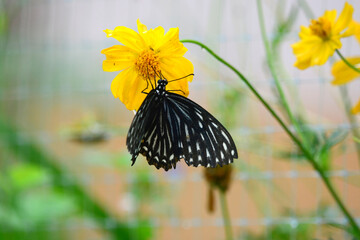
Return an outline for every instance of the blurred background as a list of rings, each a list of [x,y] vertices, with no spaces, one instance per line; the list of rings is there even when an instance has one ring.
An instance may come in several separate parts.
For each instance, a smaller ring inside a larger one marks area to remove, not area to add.
[[[204,168],[189,167],[182,161],[176,169],[165,172],[148,165],[143,157],[139,157],[135,165],[130,167],[130,156],[126,149],[126,135],[134,114],[111,94],[110,85],[116,73],[102,72],[102,61],[106,58],[99,51],[118,43],[115,39],[107,38],[103,30],[123,26],[135,29],[138,17],[150,29],[161,25],[167,30],[172,27],[180,27],[180,39],[193,39],[203,42],[241,71],[277,110],[285,121],[289,122],[281,104],[266,62],[265,51],[261,36],[256,1],[216,0],[191,1],[141,0],[0,0],[0,239],[225,239],[220,203],[217,193],[210,199],[209,190],[210,186],[204,177]],[[185,43],[188,50],[185,56],[194,63],[195,77],[191,84],[189,97],[213,113],[231,131],[239,151],[239,158],[233,165],[232,177],[226,196],[234,239],[351,239],[345,229],[346,221],[319,177],[268,112],[234,74],[197,46]],[[360,81],[355,81],[342,88],[331,85],[331,63],[301,71],[292,66],[295,61],[290,45],[298,40],[299,25],[308,25],[312,16],[318,18],[326,10],[337,9],[339,14],[346,1],[330,0],[309,1],[297,0],[263,0],[263,5],[267,34],[271,42],[279,78],[283,85],[290,104],[320,163],[328,172],[339,194],[354,217],[360,222],[360,155],[352,136],[360,116],[349,118],[346,109],[357,102],[360,96]],[[359,55],[359,44],[353,39],[344,39],[342,52],[345,56]],[[355,9],[354,18],[360,22],[360,1],[349,0]],[[213,212],[208,210],[212,200]]]

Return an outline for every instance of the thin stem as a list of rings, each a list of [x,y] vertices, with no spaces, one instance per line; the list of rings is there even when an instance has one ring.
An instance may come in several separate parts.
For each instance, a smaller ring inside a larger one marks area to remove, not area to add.
[[[358,68],[357,68],[353,65],[342,55],[338,49],[336,49],[336,52],[345,64],[358,73],[360,73],[360,69]]]
[[[283,90],[282,88],[275,69],[273,55],[274,57],[274,55],[271,50],[269,41],[268,40],[266,34],[265,24],[263,12],[262,7],[260,0],[257,0],[257,6],[260,26],[262,38],[266,51],[266,57],[267,61],[270,71],[275,83],[276,87],[278,91],[281,102],[284,107],[287,114],[297,133],[303,143],[304,143],[305,147],[308,147],[307,139],[306,138],[303,134],[297,120],[295,118],[289,106]]]
[[[315,15],[314,14],[312,11],[312,10],[309,6],[305,0],[300,0],[299,3],[300,7],[302,8],[305,13],[305,14],[308,18],[313,19]]]
[[[354,137],[359,139],[360,137],[360,132],[358,127],[357,126],[357,122],[355,117],[352,113],[351,115],[351,104],[346,86],[340,86],[339,90],[340,90],[341,97],[342,97],[345,109],[346,115],[351,126],[351,130]],[[359,162],[360,165],[360,143],[355,141],[354,142],[356,149]]]
[[[270,113],[278,122],[288,135],[304,154],[304,155],[312,166],[318,173],[323,181],[325,185],[341,210],[348,220],[354,231],[360,237],[360,230],[357,224],[354,219],[340,199],[331,183],[325,173],[317,163],[312,155],[303,145],[293,133],[289,129],[281,119],[279,116],[272,108],[263,98],[256,90],[248,80],[234,67],[212,51],[212,50],[205,45],[197,41],[193,40],[183,40],[180,42],[187,43],[192,43],[197,45],[204,49],[208,52],[216,59],[229,68],[246,84],[251,91],[259,100],[265,107]]]
[[[231,223],[228,209],[227,204],[226,198],[225,196],[225,192],[219,189],[219,194],[221,206],[223,220],[224,222],[224,226],[226,238],[226,240],[232,240],[233,238],[231,226]]]

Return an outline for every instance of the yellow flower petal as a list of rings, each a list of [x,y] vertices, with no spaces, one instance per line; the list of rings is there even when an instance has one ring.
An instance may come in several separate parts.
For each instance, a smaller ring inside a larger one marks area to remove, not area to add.
[[[116,71],[120,71],[129,67],[134,63],[132,62],[126,62],[114,60],[104,60],[103,63],[103,71],[112,72]]]
[[[124,90],[126,90],[125,86],[127,81],[133,81],[136,77],[137,79],[137,75],[135,72],[133,68],[128,68],[119,73],[114,79],[111,84],[111,90],[115,98],[119,98],[123,103],[124,99]]]
[[[160,27],[154,28],[156,29],[151,29],[148,31],[142,34],[142,36],[147,45],[152,48],[156,50],[156,47],[157,43],[161,42],[164,37],[165,31],[162,27],[158,26]]]
[[[301,29],[299,33],[299,36],[302,40],[302,38],[307,38],[305,37],[311,36],[313,35],[309,27],[304,26],[300,26],[300,30]]]
[[[360,99],[359,102],[353,107],[351,112],[353,113],[351,114],[356,114],[360,113]]]
[[[143,102],[147,95],[141,92],[147,87],[146,81],[142,78],[143,77],[137,76],[137,78],[136,78],[131,81],[127,81],[126,86],[125,84],[126,91],[123,103],[124,103],[128,110],[138,110]],[[150,84],[147,90],[144,91],[146,92],[150,92],[151,88]]]
[[[313,52],[314,57],[312,59],[311,65],[321,65],[325,64],[328,58],[333,55],[333,54],[335,50],[334,48],[333,50],[329,44],[323,44],[318,47],[320,48]]]
[[[107,37],[113,37],[126,46],[136,51],[140,51],[142,49],[146,47],[146,45],[144,41],[140,36],[140,35],[131,29],[126,27],[120,26],[119,26],[112,30],[107,29],[103,31],[107,34]]]
[[[325,18],[332,23],[334,23],[337,15],[337,11],[335,10],[326,10],[323,16]]]
[[[360,74],[352,69],[348,66],[347,66],[345,62],[341,60],[338,60],[333,66],[331,71],[333,76],[334,76],[334,80],[331,83],[335,85],[341,85],[350,82],[355,79],[359,77],[360,77]],[[349,62],[350,63],[355,66],[359,64],[360,64],[360,57],[354,57],[350,58],[346,58]]]
[[[115,71],[119,71],[131,66],[134,62],[137,55],[135,51],[128,47],[119,45],[114,46],[103,50],[100,52],[106,55],[106,60],[103,61],[103,70],[111,72]]]
[[[138,18],[137,21],[138,32],[141,34],[147,31],[147,29],[146,25],[142,24]]]
[[[345,29],[350,23],[352,19],[353,12],[354,10],[352,6],[346,2],[342,11],[339,17],[334,26],[334,31],[339,33]]]
[[[115,98],[119,98],[125,105],[129,110],[137,110],[145,98],[146,94],[140,92],[146,88],[146,84],[145,80],[138,76],[134,68],[130,68],[123,71],[116,76],[111,85],[111,90]]]
[[[167,33],[161,42],[159,42],[159,45],[157,49],[159,52],[159,56],[162,57],[179,57],[183,56],[186,52],[187,50],[179,40],[179,29],[177,28],[171,28]]]
[[[180,78],[185,77],[185,76],[194,72],[193,64],[190,61],[183,57],[177,57],[175,58],[164,58],[160,61],[163,74],[167,79],[169,81]],[[167,87],[167,90],[182,90],[180,91],[176,91],[176,94],[177,93],[184,96],[188,96],[189,93],[188,88],[188,82],[192,82],[193,76],[190,76],[183,79],[169,83]],[[180,92],[183,91],[184,93]]]
[[[353,20],[349,27],[350,35],[355,35],[356,38],[360,45],[360,23],[354,20]]]
[[[358,23],[356,21],[352,20],[345,32],[342,35],[341,33],[341,37],[348,37],[354,35],[356,35],[358,28]]]
[[[142,24],[139,19],[137,20],[138,30],[140,35],[143,39],[145,41],[146,45],[152,48],[152,49],[156,49],[156,47],[157,43],[161,42],[161,41],[164,37],[165,31],[161,26],[157,27],[158,28],[148,30],[146,26],[147,25]]]

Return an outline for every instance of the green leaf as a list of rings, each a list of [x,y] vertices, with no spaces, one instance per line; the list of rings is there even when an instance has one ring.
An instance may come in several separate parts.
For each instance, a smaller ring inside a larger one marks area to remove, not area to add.
[[[339,129],[334,130],[330,136],[326,139],[326,144],[323,146],[329,149],[341,142],[344,141],[347,136],[349,132],[349,130],[347,129],[343,129],[339,128]]]

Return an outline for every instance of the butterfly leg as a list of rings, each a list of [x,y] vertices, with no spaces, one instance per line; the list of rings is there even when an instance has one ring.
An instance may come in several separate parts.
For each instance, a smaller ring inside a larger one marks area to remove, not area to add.
[[[147,80],[146,79],[147,84],[146,88],[141,91],[141,93],[147,94],[149,93],[144,91],[147,90],[149,85],[149,81]]]

